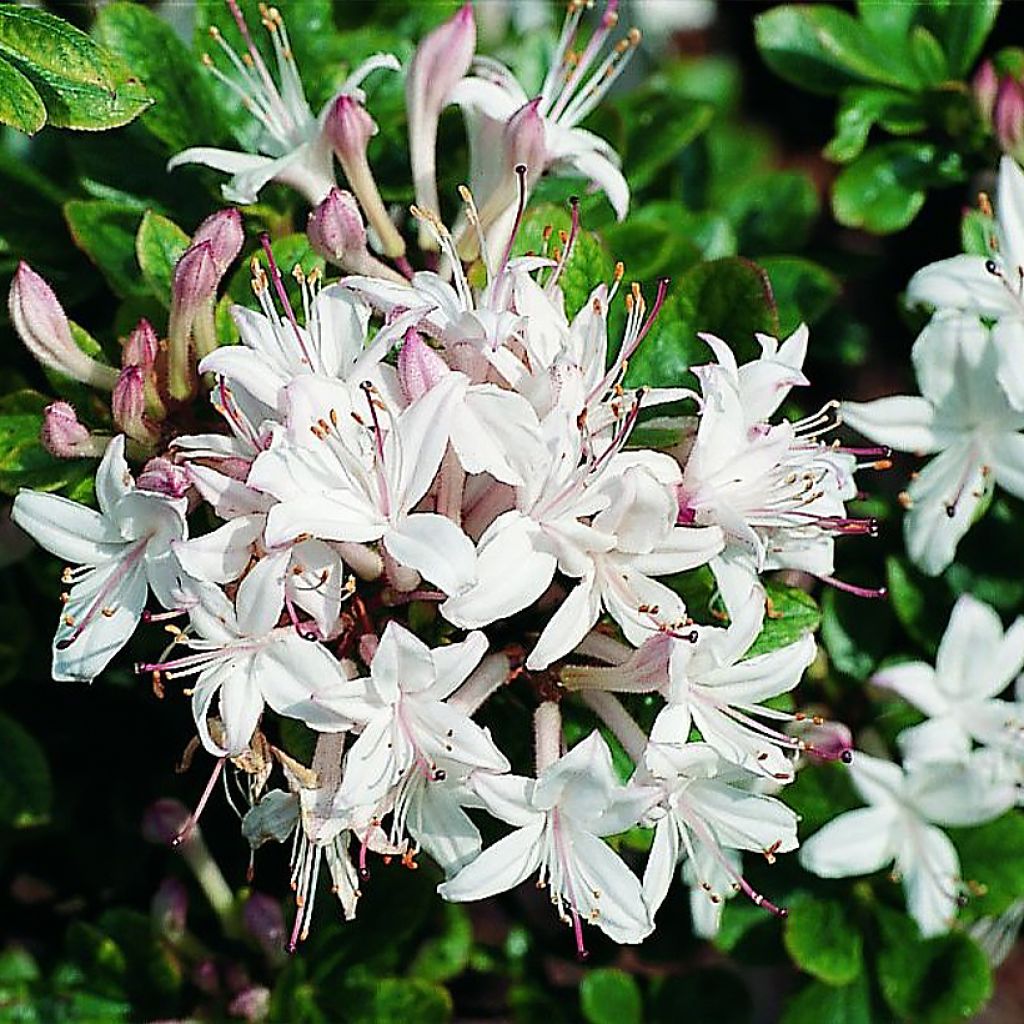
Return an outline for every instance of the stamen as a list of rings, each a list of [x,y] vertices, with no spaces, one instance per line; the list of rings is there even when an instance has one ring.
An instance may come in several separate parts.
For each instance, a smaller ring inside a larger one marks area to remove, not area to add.
[[[195,808],[177,834],[172,840],[171,845],[176,847],[182,844],[191,834],[198,824],[199,819],[209,799],[216,782],[224,766],[226,758],[222,757],[217,760],[213,771]]]

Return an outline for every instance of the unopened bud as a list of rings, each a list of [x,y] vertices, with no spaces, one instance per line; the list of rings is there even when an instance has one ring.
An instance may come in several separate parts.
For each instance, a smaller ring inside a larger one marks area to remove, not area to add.
[[[242,913],[243,928],[257,943],[268,958],[273,961],[278,960],[285,951],[286,927],[280,902],[262,893],[252,892],[245,903]]]
[[[1000,83],[994,106],[993,117],[994,128],[999,144],[1003,151],[1018,160],[1024,159],[1024,101],[1024,87],[1016,78],[1006,77]]]
[[[527,179],[529,184],[534,184],[540,177],[546,164],[547,154],[544,119],[538,110],[542,99],[539,97],[527,103],[513,114],[504,127],[504,141],[510,174],[514,172],[516,165],[523,164],[527,169]]]
[[[977,108],[985,121],[989,121],[992,117],[999,84],[998,77],[993,62],[987,58],[979,67],[972,81],[972,90]]]
[[[176,499],[184,496],[192,484],[187,470],[162,456],[150,458],[137,478],[137,488],[161,494],[167,497]]]
[[[150,805],[145,812],[142,821],[142,834],[147,841],[159,845],[171,845],[178,837],[189,819],[189,811],[180,801],[170,798],[163,798]]]
[[[207,318],[211,329],[213,320],[213,306],[221,273],[214,258],[212,242],[206,240],[190,247],[183,255],[175,268],[169,326],[168,371],[168,389],[173,399],[184,400],[191,396],[196,385],[196,365],[199,346],[193,336],[199,318]]]
[[[185,886],[178,878],[168,877],[161,884],[154,895],[151,904],[151,918],[158,933],[173,942],[181,938],[185,931],[188,906],[188,894]]]
[[[411,403],[430,390],[450,371],[441,356],[430,348],[414,328],[406,332],[404,343],[399,352],[397,362],[398,379],[403,396],[407,402]]]
[[[155,331],[147,319],[140,319],[138,324],[125,342],[122,351],[122,367],[134,366],[140,368],[143,372],[148,374],[153,368],[159,351],[159,341]]]
[[[392,259],[405,254],[405,243],[388,216],[367,159],[367,145],[378,129],[376,124],[362,105],[353,96],[341,94],[334,102],[324,124],[324,132],[338,159],[350,187],[365,212],[367,220],[377,235],[383,252]]]
[[[439,116],[456,84],[468,73],[476,47],[476,28],[472,4],[468,2],[448,20],[423,38],[411,60],[406,77],[406,104],[409,128],[410,157],[417,206],[435,213],[439,212],[436,178],[436,144]],[[429,229],[420,224],[420,248],[436,249],[437,243]]]
[[[210,253],[221,278],[238,256],[244,243],[244,233],[241,214],[236,208],[228,208],[219,211],[204,220],[197,228],[192,238],[192,248],[207,242],[210,244]]]
[[[98,458],[103,455],[108,439],[94,436],[78,419],[75,409],[69,402],[59,400],[47,406],[44,412],[40,436],[43,446],[53,455],[59,458],[78,458],[87,457]]]
[[[312,248],[331,263],[351,273],[384,278],[398,282],[404,282],[404,278],[371,254],[367,246],[367,235],[357,201],[352,193],[333,187],[323,201],[309,214],[307,233]]]
[[[9,298],[10,315],[17,333],[36,360],[45,367],[57,371],[82,383],[108,391],[112,390],[117,380],[117,370],[86,355],[75,343],[68,320],[55,294],[48,284],[25,263],[21,261],[13,278]]]
[[[136,366],[128,366],[123,369],[112,393],[111,410],[115,424],[125,435],[142,444],[147,445],[155,444],[160,435],[159,427],[152,422],[146,414],[145,380],[142,371]]]

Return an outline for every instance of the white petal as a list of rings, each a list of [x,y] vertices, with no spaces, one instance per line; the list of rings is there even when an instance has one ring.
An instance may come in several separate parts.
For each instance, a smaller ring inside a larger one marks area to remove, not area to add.
[[[440,783],[427,781],[420,788],[418,802],[408,813],[407,826],[414,839],[444,870],[446,877],[451,877],[478,855],[481,847],[480,832],[459,804],[453,788]]]
[[[921,662],[907,662],[883,668],[870,679],[873,685],[892,690],[904,699],[929,715],[940,714],[949,706],[947,700],[937,684],[935,672],[931,666]]]
[[[448,901],[457,902],[484,899],[516,887],[539,868],[541,853],[541,838],[545,826],[543,820],[514,831],[485,850],[451,879],[438,887],[439,894]]]
[[[901,798],[904,790],[904,774],[901,768],[893,762],[871,756],[858,750],[853,753],[848,770],[851,780],[862,797],[869,803],[881,806],[891,807]]]
[[[544,821],[545,814],[534,808],[532,799],[535,786],[535,780],[515,775],[496,776],[484,773],[478,773],[471,776],[470,783],[473,792],[492,815],[518,828]]]
[[[936,659],[936,673],[938,684],[943,692],[953,699],[963,699],[978,693],[978,670],[999,647],[1003,639],[1002,621],[992,608],[967,593],[956,601],[948,625],[940,643]]]
[[[947,432],[936,426],[934,409],[928,401],[920,397],[893,396],[865,403],[843,402],[841,409],[843,422],[871,440],[902,451],[925,454],[937,451],[951,443]]]
[[[436,763],[450,761],[469,769],[475,768],[498,773],[510,771],[510,763],[493,742],[488,731],[475,723],[469,716],[453,707],[434,701],[411,701],[415,709],[409,712],[417,727],[417,738],[422,751]]]
[[[592,149],[563,153],[558,160],[558,164],[572,169],[587,178],[606,194],[618,220],[623,220],[628,212],[630,197],[629,187],[624,176],[615,163],[600,153]]]
[[[426,579],[447,594],[458,594],[476,581],[476,551],[472,542],[459,526],[445,516],[427,512],[407,515],[384,534],[383,542],[389,553],[400,563],[416,570]]]
[[[529,670],[537,670],[545,668],[553,662],[571,652],[583,639],[599,618],[601,610],[601,594],[593,574],[581,580],[569,593],[549,620],[525,662]]]
[[[134,489],[135,483],[124,455],[125,443],[125,435],[117,435],[108,444],[96,472],[95,483],[96,498],[103,514],[111,514],[122,497]]]
[[[652,919],[663,902],[674,879],[679,858],[679,833],[672,813],[667,813],[656,823],[652,845],[645,867],[642,883],[643,900]]]
[[[252,546],[262,532],[265,518],[262,514],[233,518],[207,535],[174,544],[174,551],[183,570],[194,579],[215,583],[224,583],[237,579],[246,568],[252,556]]]
[[[1024,409],[1024,370],[1021,365],[1024,360],[1024,322],[1017,318],[1008,317],[996,323],[992,332],[997,348],[999,364],[998,381],[1011,405],[1018,410]]]
[[[1024,266],[1024,174],[1014,157],[1005,154],[1000,160],[996,210],[999,227],[1001,252],[1007,263],[1013,268]]]
[[[801,846],[799,854],[800,863],[804,868],[821,877],[832,878],[871,874],[881,869],[895,857],[898,846],[897,818],[894,810],[875,808],[864,808],[843,813],[828,823]]]
[[[242,663],[224,674],[220,688],[219,709],[225,732],[225,748],[230,755],[238,755],[247,749],[264,707],[263,697],[258,688],[250,681],[247,664]]]
[[[908,913],[917,923],[925,938],[949,931],[957,909],[956,897],[960,868],[956,851],[951,842],[941,830],[933,827],[919,826],[910,831],[904,840],[898,862],[902,874]]]
[[[434,666],[435,680],[423,694],[433,700],[443,700],[449,697],[476,669],[488,648],[487,636],[481,632],[473,632],[468,635],[464,641],[432,649],[430,655]]]
[[[948,308],[962,310],[988,317],[996,318],[1014,312],[1014,298],[1001,280],[986,269],[987,258],[979,255],[962,254],[930,265],[916,272],[908,286],[906,296],[908,302],[930,305],[940,309]]]
[[[15,497],[10,518],[51,554],[75,564],[97,565],[120,556],[127,544],[113,523],[94,510],[60,496],[41,492],[23,490]]]
[[[379,539],[387,528],[386,521],[359,496],[350,492],[335,492],[330,494],[302,496],[282,502],[271,509],[268,516],[265,534],[266,542],[271,548],[289,544],[302,534],[306,533],[323,540],[365,542]]]
[[[372,718],[351,748],[346,759],[342,784],[336,802],[338,807],[349,808],[378,804],[399,776],[401,769],[396,760],[396,754],[393,744],[394,732],[394,718],[389,710],[383,710]]]
[[[256,637],[269,633],[277,624],[284,606],[285,577],[290,559],[290,552],[286,549],[266,553],[250,570],[240,584],[235,599],[238,627],[242,633]]]
[[[990,443],[992,466],[997,484],[1018,498],[1024,498],[1024,433],[1007,433],[998,434]],[[1019,362],[1024,362],[1024,353],[1020,353]]]

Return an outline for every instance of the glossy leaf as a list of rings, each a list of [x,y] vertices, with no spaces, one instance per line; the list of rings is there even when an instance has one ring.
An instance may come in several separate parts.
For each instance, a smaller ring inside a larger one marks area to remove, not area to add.
[[[783,934],[786,948],[796,964],[803,970],[830,985],[848,985],[858,977],[863,969],[863,944],[861,936],[842,903],[814,894],[804,894],[789,902]]]
[[[643,998],[636,980],[624,971],[611,968],[603,968],[587,972],[580,984],[580,1006],[583,1017],[590,1024],[641,1024],[644,1019]]]
[[[155,297],[169,308],[175,265],[189,245],[189,236],[170,219],[150,210],[143,217],[135,239],[136,256],[144,277]]]

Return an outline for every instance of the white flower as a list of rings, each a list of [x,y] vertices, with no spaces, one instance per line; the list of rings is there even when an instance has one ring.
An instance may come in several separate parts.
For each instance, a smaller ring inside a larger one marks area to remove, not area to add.
[[[339,96],[353,96],[360,100],[366,99],[359,84],[377,68],[401,69],[395,56],[378,54],[365,61],[349,77],[316,118],[307,102],[283,20],[276,8],[267,8],[262,20],[274,47],[279,82],[275,80],[255,45],[236,3],[228,1],[247,50],[241,59],[215,28],[210,29],[212,38],[231,63],[235,75],[223,74],[207,56],[203,63],[229,89],[236,94],[257,123],[256,154],[208,147],[192,147],[177,154],[168,162],[168,171],[185,164],[198,163],[232,175],[222,190],[227,201],[248,204],[256,202],[261,189],[270,181],[276,181],[300,191],[312,205],[319,203],[335,184],[331,146],[323,132],[323,123]]]
[[[993,332],[998,362],[998,380],[1014,406],[1024,409],[1024,224],[1024,173],[1012,157],[1003,156],[1000,163],[997,202],[997,235],[995,248],[988,256],[964,254],[929,265],[916,273],[908,285],[907,298],[909,302],[929,304],[939,310],[957,310],[996,321]]]
[[[912,356],[921,396],[893,396],[866,403],[842,403],[843,421],[871,439],[902,451],[936,455],[911,482],[904,502],[908,507],[904,528],[907,550],[912,560],[926,573],[937,576],[953,560],[958,542],[972,525],[979,507],[995,483],[1017,496],[1024,497],[1024,439],[1019,432],[1024,425],[1024,414],[1012,408],[997,378],[998,356],[995,334],[975,317],[948,313],[936,315],[914,344]]]
[[[53,640],[53,679],[92,681],[127,642],[139,622],[150,589],[165,608],[175,607],[174,593],[179,569],[171,548],[172,542],[186,536],[186,501],[139,490],[125,460],[123,434],[110,441],[97,470],[95,484],[99,512],[57,495],[22,490],[15,499],[11,518],[49,552],[79,567],[65,570],[64,582],[72,584]]]
[[[898,739],[906,761],[948,756],[949,751],[969,752],[972,740],[1024,756],[1024,741],[1022,705],[998,697],[1024,668],[1024,618],[1018,618],[1005,633],[998,615],[987,605],[966,594],[958,598],[939,648],[934,668],[922,662],[901,663],[881,670],[870,680],[876,685],[892,689],[927,715],[929,721],[901,732]]]
[[[797,848],[796,814],[778,800],[752,792],[734,784],[746,775],[731,768],[708,744],[679,742],[667,744],[652,743],[645,752],[643,780],[662,788],[662,802],[649,816],[655,820],[655,836],[643,879],[644,898],[652,917],[663,902],[680,862],[688,859],[695,886],[694,896],[714,906],[735,887],[744,891],[758,904],[773,910],[777,909],[752,890],[728,854],[728,850],[752,850],[770,857]],[[715,882],[703,874],[709,864],[717,867]],[[723,877],[728,888],[723,894],[719,879]]]
[[[992,785],[972,761],[951,763],[923,762],[905,772],[897,765],[857,751],[849,768],[852,781],[869,807],[844,813],[823,827],[800,847],[800,862],[807,870],[826,878],[872,874],[894,861],[896,873],[902,878],[908,910],[926,937],[948,931],[955,917],[960,884],[958,855],[947,835],[936,826],[972,826],[993,819],[1014,805],[1013,787]]]
[[[183,588],[194,634],[178,632],[170,648],[184,647],[192,653],[140,665],[138,670],[160,673],[164,680],[198,674],[192,693],[192,710],[201,741],[208,751],[218,757],[239,755],[247,749],[266,703],[281,715],[298,718],[314,729],[343,732],[353,724],[329,708],[329,698],[351,685],[331,652],[289,626],[277,627],[277,594],[269,593],[264,601],[257,599],[243,609],[232,604],[218,586],[191,581]],[[219,716],[223,725],[223,746],[212,737],[208,722],[211,703],[219,693]]]
[[[471,785],[490,813],[514,826],[515,830],[491,846],[437,890],[446,899],[457,902],[484,899],[514,887],[539,870],[539,884],[550,886],[551,898],[563,919],[574,924],[578,950],[583,951],[582,920],[596,925],[618,943],[638,943],[653,930],[636,876],[600,837],[622,832],[635,824],[657,796],[656,791],[639,787],[623,787],[615,778],[610,752],[597,731],[532,779],[516,776],[475,775]]]
[[[382,542],[386,552],[397,562],[414,569],[449,595],[457,593],[475,580],[475,552],[471,541],[452,520],[433,512],[414,511],[432,483],[448,442],[453,405],[461,375],[453,372],[398,415],[393,415],[372,388],[367,389],[365,410],[355,410],[347,386],[300,377],[287,387],[288,432],[280,431],[270,449],[257,457],[247,482],[279,499],[269,512],[265,537],[269,546],[282,546],[305,534],[327,541]]]
[[[793,385],[808,383],[801,370],[807,346],[807,328],[802,326],[780,346],[775,339],[759,334],[763,356],[739,368],[728,345],[711,335],[700,335],[716,354],[718,362],[694,368],[703,392],[698,427],[685,459],[679,494],[679,522],[688,524],[720,526],[725,536],[726,548],[711,564],[728,610],[733,614],[749,602],[760,573],[770,569],[795,568],[828,580],[833,569],[834,539],[837,534],[870,532],[870,523],[847,516],[844,503],[856,494],[852,478],[856,459],[821,442],[817,437],[828,424],[827,410],[800,422],[767,423]]]

